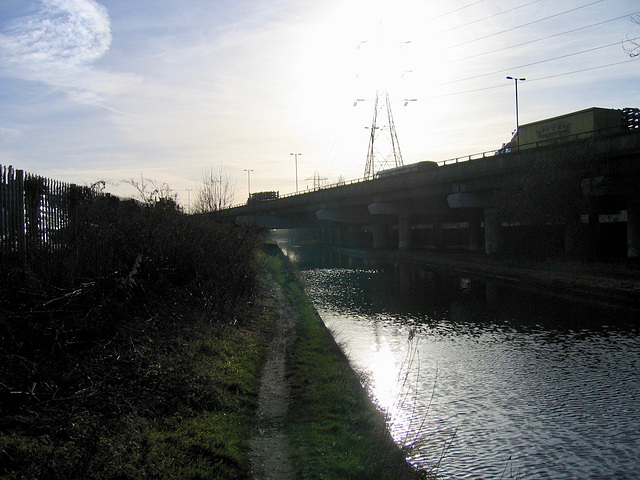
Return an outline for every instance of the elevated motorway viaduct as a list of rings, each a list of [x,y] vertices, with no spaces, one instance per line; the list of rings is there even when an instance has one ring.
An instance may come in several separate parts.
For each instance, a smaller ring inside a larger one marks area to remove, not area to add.
[[[390,248],[392,240],[401,250],[412,247],[412,229],[425,228],[430,231],[431,242],[437,244],[444,225],[463,227],[470,251],[498,252],[503,246],[503,233],[508,227],[498,219],[499,196],[512,189],[516,177],[523,174],[553,181],[551,172],[540,168],[541,161],[550,158],[583,168],[585,155],[594,159],[592,171],[585,171],[580,186],[587,200],[584,215],[589,215],[591,222],[599,222],[599,215],[626,212],[627,248],[629,257],[637,256],[640,249],[640,132],[634,131],[606,137],[579,139],[559,145],[525,148],[510,153],[486,154],[439,163],[424,162],[407,166],[394,174],[384,172],[375,179],[359,181],[224,210],[217,213],[223,217],[242,225],[257,223],[275,229],[322,227],[327,244],[356,244],[368,238],[375,248]],[[575,152],[575,155],[558,155],[559,149]]]

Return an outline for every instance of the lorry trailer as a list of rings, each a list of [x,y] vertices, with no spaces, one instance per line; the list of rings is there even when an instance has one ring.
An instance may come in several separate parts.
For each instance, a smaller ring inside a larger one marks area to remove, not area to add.
[[[640,108],[609,109],[597,107],[592,107],[587,109],[570,113],[520,126],[510,142],[503,145],[499,153],[507,153],[516,149],[534,148],[548,144],[599,136],[616,134],[640,128]]]

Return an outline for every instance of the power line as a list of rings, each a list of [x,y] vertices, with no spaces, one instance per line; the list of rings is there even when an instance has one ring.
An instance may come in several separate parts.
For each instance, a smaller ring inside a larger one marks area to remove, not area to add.
[[[608,67],[615,66],[635,61],[635,59],[626,59],[628,60],[608,64],[604,65],[596,66],[578,70],[557,74],[536,78],[530,79],[532,80],[527,80],[528,83],[568,75],[590,71]]]
[[[460,11],[470,7],[484,2],[484,0],[479,0],[472,3],[445,13],[436,16],[429,19],[428,20],[428,21],[432,21]]]
[[[487,73],[477,75],[453,80],[448,82],[437,84],[434,86],[443,86],[484,77],[517,69],[540,64],[589,52],[618,45],[619,41],[609,44],[591,48],[580,51],[558,56]],[[634,12],[629,14],[562,32],[494,50],[446,62],[445,64],[449,64],[490,54],[530,44],[582,30],[636,15],[640,12]],[[597,0],[597,1],[587,4],[522,25],[493,34],[495,35],[516,29],[525,26],[542,21],[602,2],[603,0]],[[509,11],[536,3],[543,0],[534,0],[533,2],[508,10]],[[480,19],[469,23],[476,23],[480,21],[488,19],[506,12],[501,13]],[[485,89],[499,88],[499,86],[494,87],[487,87],[468,91],[468,93]],[[580,70],[572,73],[575,73],[586,70]],[[475,40],[478,40],[487,37],[482,37]],[[637,37],[631,40],[636,40],[640,37]],[[615,65],[614,63],[606,66]],[[450,95],[455,95],[458,93],[454,93]]]
[[[495,14],[463,24],[440,31],[439,33],[445,33],[461,28],[477,23],[506,14],[519,9],[526,7],[544,0],[535,0],[526,4],[499,12]]]
[[[338,153],[342,142],[340,140],[340,145],[336,145],[338,138],[337,134],[334,129],[332,132],[332,139],[329,147],[329,142],[327,142],[327,147],[324,152],[322,161],[320,165],[317,170],[325,172],[329,175],[333,172]]]
[[[610,67],[632,62],[638,60],[632,59],[628,59],[623,61],[606,64],[572,71],[555,74],[537,78],[527,78],[527,83],[550,79],[568,75]],[[463,91],[458,92],[448,93],[440,95],[435,95],[430,98],[441,98],[460,95],[482,91],[492,90],[499,88],[504,88],[511,85],[502,84]]]
[[[519,47],[565,35],[590,28],[591,28],[615,21],[630,17],[630,16],[640,14],[640,12],[635,12],[630,14],[603,21],[562,32],[531,40],[517,44],[511,45],[497,49],[452,60],[445,63],[448,64],[457,63],[457,62],[496,53],[510,49]]]
[[[495,36],[528,26],[560,16],[600,3],[605,0],[596,0],[596,1],[571,9],[565,11],[523,24],[490,34],[470,40],[451,46],[450,48],[454,48]]]
[[[456,79],[451,81],[434,85],[437,86],[443,86],[484,77],[531,66],[545,63],[586,53],[614,46],[619,46],[620,42],[617,41],[612,43],[576,52],[566,54],[550,58],[529,63],[515,66],[491,72],[463,78]],[[634,41],[640,39],[640,37],[636,37],[629,40]]]
[[[328,158],[330,153],[333,148],[333,144],[335,143],[335,139],[334,130],[332,129],[331,133],[331,137],[328,138],[325,144],[322,155],[319,160],[316,164],[317,170],[323,170]]]

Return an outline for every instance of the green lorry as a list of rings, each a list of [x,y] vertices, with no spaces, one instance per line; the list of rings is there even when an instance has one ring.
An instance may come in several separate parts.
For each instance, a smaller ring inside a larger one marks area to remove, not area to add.
[[[527,124],[521,125],[511,141],[504,145],[499,153],[507,153],[516,149],[534,148],[548,144],[604,135],[610,135],[640,128],[640,109],[636,108],[612,109],[594,107]]]

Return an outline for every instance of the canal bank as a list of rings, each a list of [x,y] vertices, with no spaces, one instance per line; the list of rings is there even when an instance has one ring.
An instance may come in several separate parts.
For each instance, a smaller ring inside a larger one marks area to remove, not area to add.
[[[396,266],[324,252],[313,256],[320,263],[305,260],[292,249],[292,254],[305,266],[300,272],[312,302],[357,369],[369,373],[369,388],[377,404],[391,413],[390,430],[399,442],[412,445],[409,461],[449,479],[488,478],[554,479],[561,478],[617,478],[630,480],[637,477],[638,386],[636,381],[640,357],[640,339],[637,324],[637,309],[613,307],[586,301],[572,301],[567,294],[555,298],[523,288],[509,289],[506,282],[481,278],[461,269],[457,272],[445,264],[439,272],[422,271],[414,264],[398,262]]]
[[[251,443],[252,455],[252,476],[254,480],[301,478],[314,479],[403,479],[434,478],[427,472],[419,472],[407,462],[403,451],[396,445],[387,428],[384,414],[375,407],[357,374],[310,302],[299,282],[294,268],[274,244],[273,248],[266,247],[267,283],[279,318],[276,335],[272,341],[262,378],[256,427]]]
[[[385,264],[404,265],[419,269],[463,276],[476,276],[505,282],[515,288],[519,287],[557,296],[570,296],[596,302],[640,308],[640,268],[621,264],[562,262],[531,262],[520,260],[493,258],[485,255],[449,252],[381,250],[367,249],[337,248],[336,253]]]

